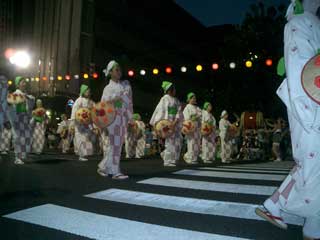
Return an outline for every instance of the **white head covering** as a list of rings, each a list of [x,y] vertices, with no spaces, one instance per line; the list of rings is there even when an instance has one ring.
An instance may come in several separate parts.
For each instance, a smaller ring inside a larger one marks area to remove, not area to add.
[[[291,18],[295,15],[294,14],[295,0],[291,0],[291,3],[288,8],[286,13],[286,17],[288,21],[292,19]]]
[[[221,114],[220,118],[222,118],[227,114],[229,113],[225,110],[223,110]]]
[[[106,77],[108,77],[108,76],[110,72],[116,64],[117,66],[118,64],[115,60],[111,60],[108,64],[106,68],[106,69],[103,70],[103,72],[104,72]]]

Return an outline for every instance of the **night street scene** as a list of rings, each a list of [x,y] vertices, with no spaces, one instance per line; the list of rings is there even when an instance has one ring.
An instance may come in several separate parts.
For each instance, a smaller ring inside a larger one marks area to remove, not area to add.
[[[320,240],[320,0],[53,0],[0,0],[0,240],[251,240]]]

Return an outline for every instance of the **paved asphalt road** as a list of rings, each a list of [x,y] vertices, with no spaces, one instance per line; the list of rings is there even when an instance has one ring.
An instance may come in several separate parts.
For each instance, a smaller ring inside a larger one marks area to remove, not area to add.
[[[39,156],[32,156],[30,163],[20,166],[14,166],[12,156],[1,156],[0,165],[0,240],[58,240],[104,239],[129,240],[187,240],[192,239],[233,240],[238,239],[295,240],[301,239],[301,219],[293,216],[285,216],[290,223],[288,231],[283,231],[257,218],[254,213],[255,206],[262,203],[267,196],[271,194],[292,167],[292,162],[273,163],[269,162],[225,165],[218,164],[191,166],[182,165],[176,168],[163,168],[160,159],[126,160],[122,162],[123,171],[130,174],[130,179],[126,181],[116,181],[98,176],[95,172],[99,157],[92,157],[89,162],[80,162],[72,155],[47,154]]]

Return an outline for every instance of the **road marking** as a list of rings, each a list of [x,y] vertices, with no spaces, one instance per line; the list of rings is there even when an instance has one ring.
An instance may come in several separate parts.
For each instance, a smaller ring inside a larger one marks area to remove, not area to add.
[[[161,240],[165,239],[176,240],[190,239],[205,240],[211,239],[220,240],[246,240],[243,238],[234,237],[200,232],[174,228],[117,218],[64,207],[48,204],[20,211],[4,216],[4,217],[30,223],[62,231],[89,238],[100,240],[129,240],[139,240],[143,239],[148,240]]]
[[[190,169],[186,169],[176,172],[172,173],[174,174],[181,175],[195,176],[212,177],[222,178],[239,179],[261,180],[276,181],[283,181],[287,175],[278,175],[264,174],[244,173],[230,173],[226,172],[208,171],[194,170]]]
[[[259,205],[252,204],[222,201],[198,199],[157,194],[141,192],[116,189],[109,189],[107,190],[90,194],[85,196],[91,198],[111,201],[142,206],[152,207],[192,213],[212,215],[245,219],[256,220],[263,220],[255,214],[255,209]],[[304,221],[302,218],[292,215],[285,215],[284,217],[286,222],[296,225],[302,225]]]
[[[224,192],[237,193],[248,194],[261,195],[265,195],[269,196],[269,195],[273,194],[277,187],[269,186],[249,185],[237,184],[221,183],[217,183],[202,181],[196,181],[179,179],[165,178],[150,178],[137,183],[144,184],[155,185],[160,186],[173,187],[190,189],[199,190],[211,191]]]
[[[225,168],[216,167],[218,168],[210,167],[202,167],[197,169],[204,170],[221,170],[231,172],[244,172],[261,173],[272,173],[277,174],[288,175],[289,173],[289,171],[282,171],[264,170],[260,170],[246,169],[240,168],[242,169]]]
[[[241,166],[218,166],[219,168],[223,168],[240,169],[244,169],[261,170],[266,170],[283,171],[292,171],[290,170],[294,167],[290,168],[277,167],[275,166],[274,168],[270,167],[266,167],[260,166],[262,167],[255,165],[243,165]]]

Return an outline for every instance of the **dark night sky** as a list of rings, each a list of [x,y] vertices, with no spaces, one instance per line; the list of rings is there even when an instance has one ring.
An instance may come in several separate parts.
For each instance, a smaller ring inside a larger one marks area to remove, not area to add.
[[[251,4],[259,2],[259,0],[176,0],[174,1],[182,7],[197,19],[204,25],[208,27],[209,26],[225,24],[239,24],[242,20],[250,5]],[[264,0],[263,3],[267,5],[277,5],[282,4],[289,5],[290,0]]]

